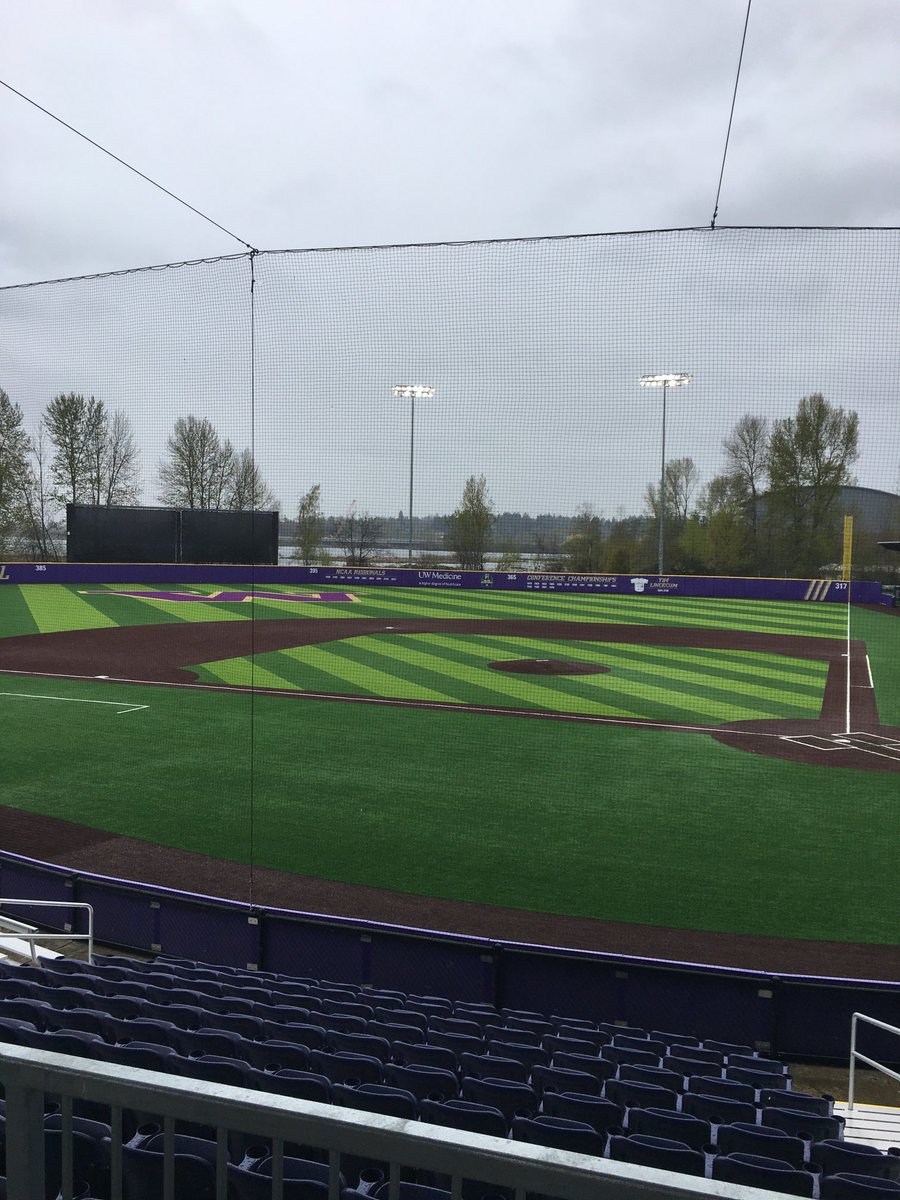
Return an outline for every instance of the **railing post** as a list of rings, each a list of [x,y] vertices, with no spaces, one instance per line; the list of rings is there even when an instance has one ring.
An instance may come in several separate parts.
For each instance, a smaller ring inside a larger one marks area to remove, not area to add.
[[[40,1091],[10,1081],[6,1086],[6,1118],[7,1200],[44,1200],[44,1146],[43,1142],[44,1096]]]
[[[857,1022],[858,1014],[853,1012],[851,1022],[851,1036],[848,1091],[848,1112],[852,1112],[854,1104],[855,1076],[856,1058],[856,1044]]]

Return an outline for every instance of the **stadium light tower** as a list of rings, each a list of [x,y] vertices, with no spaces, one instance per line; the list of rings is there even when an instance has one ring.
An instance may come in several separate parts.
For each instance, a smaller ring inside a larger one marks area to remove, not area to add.
[[[645,375],[639,378],[640,385],[646,387],[661,387],[663,400],[662,407],[662,440],[660,486],[658,501],[659,515],[658,573],[661,577],[664,573],[665,531],[665,460],[666,412],[667,391],[669,387],[682,387],[692,382],[692,375],[683,372],[665,374]]]
[[[395,397],[409,398],[411,403],[409,493],[409,524],[408,547],[408,561],[411,567],[413,555],[413,509],[414,487],[414,445],[415,423],[415,399],[420,398],[433,398],[436,390],[434,386],[428,385],[394,385],[391,393]]]

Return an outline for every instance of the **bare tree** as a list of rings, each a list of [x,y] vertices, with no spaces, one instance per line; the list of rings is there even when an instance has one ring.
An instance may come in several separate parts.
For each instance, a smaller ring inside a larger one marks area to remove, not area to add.
[[[381,521],[367,512],[359,512],[354,500],[344,515],[336,519],[334,525],[334,537],[343,550],[348,565],[366,565],[372,561],[374,548],[381,534]]]
[[[60,504],[95,501],[92,492],[93,467],[91,446],[99,444],[97,433],[98,425],[102,423],[103,405],[92,396],[88,401],[81,393],[58,394],[48,405],[41,421],[53,450],[53,457],[50,464],[50,474],[55,487],[55,498]]]
[[[234,457],[227,508],[239,511],[268,511],[277,508],[276,498],[266,483],[250,449],[245,449]]]
[[[160,488],[159,497],[163,504],[172,507],[207,509],[226,508],[234,473],[234,452],[230,441],[222,440],[210,420],[189,415],[185,418],[178,418],[167,441],[167,459],[160,464],[159,472]]]
[[[21,534],[24,516],[24,499],[29,477],[28,457],[30,446],[29,438],[24,429],[21,408],[10,400],[6,392],[0,387],[0,555],[8,555]]]
[[[297,545],[294,557],[305,565],[309,565],[318,559],[324,528],[324,519],[320,502],[321,485],[315,484],[301,497],[298,509],[297,532]]]
[[[699,481],[697,469],[692,457],[685,457],[669,460],[665,467],[666,505],[667,515],[671,514],[677,524],[685,524],[690,514],[691,503]]]
[[[32,463],[25,484],[23,496],[27,520],[27,533],[32,557],[40,561],[52,561],[59,557],[51,531],[53,502],[50,487],[50,472],[44,427],[40,427],[37,437],[31,442]]]

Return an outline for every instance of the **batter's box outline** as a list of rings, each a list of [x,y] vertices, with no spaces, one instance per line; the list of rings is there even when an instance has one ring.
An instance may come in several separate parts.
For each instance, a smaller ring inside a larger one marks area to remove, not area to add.
[[[855,750],[860,752],[890,759],[900,761],[900,741],[897,737],[869,732],[836,733],[829,736],[812,734],[804,735],[782,735],[781,740],[825,752],[844,750]]]

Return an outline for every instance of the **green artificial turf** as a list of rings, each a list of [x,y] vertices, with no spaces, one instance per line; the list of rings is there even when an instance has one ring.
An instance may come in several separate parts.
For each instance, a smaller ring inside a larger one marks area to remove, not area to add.
[[[697,733],[522,719],[514,716],[392,708],[324,700],[0,675],[2,713],[4,804],[246,864],[421,894],[565,914],[706,930],[876,943],[894,940],[897,775],[797,765],[744,753]],[[526,616],[677,624],[841,637],[847,614],[841,606],[632,598],[385,592],[374,588],[357,604],[314,607],[269,601],[266,612],[278,617],[405,615]],[[448,645],[444,634],[410,638],[415,653],[397,664],[379,637],[313,647],[257,659],[255,681],[270,687],[266,673],[290,687],[324,678],[322,653],[360,642],[361,659],[342,658],[348,690],[375,695],[354,672],[379,670],[404,688],[456,689],[475,697],[484,682],[462,668],[506,652],[493,638]],[[660,680],[660,703],[680,708],[744,687],[742,704],[820,703],[817,663],[718,652],[712,673],[694,658],[663,669],[637,645],[602,646],[604,656],[622,654],[617,671]],[[0,589],[0,631],[5,636],[64,628],[148,620],[221,619],[224,604],[176,605],[125,598],[77,596],[74,589]],[[900,724],[900,620],[889,614],[852,610],[852,636],[867,639],[881,720]],[[586,699],[569,686],[609,686],[613,673],[564,680],[581,705]],[[596,653],[592,643],[555,643],[561,658]],[[149,707],[130,711],[75,700],[110,700]],[[762,696],[769,686],[782,669],[781,699]],[[232,606],[232,619],[245,619],[246,606]]]

